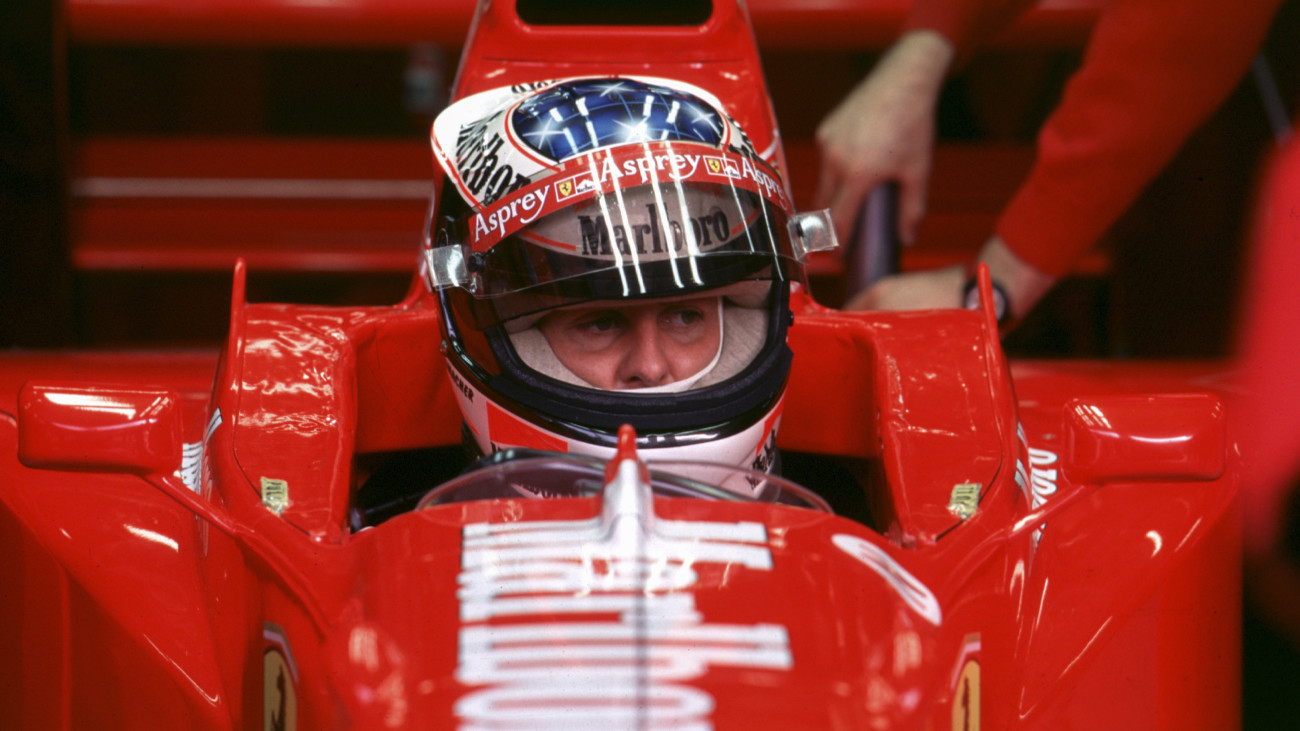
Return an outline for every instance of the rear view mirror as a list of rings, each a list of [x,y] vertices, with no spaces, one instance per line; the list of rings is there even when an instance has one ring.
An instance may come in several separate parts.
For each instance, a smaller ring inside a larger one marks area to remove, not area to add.
[[[18,414],[18,458],[24,465],[34,468],[77,471],[99,471],[146,475],[174,473],[182,465],[182,423],[180,398],[176,392],[166,389],[114,386],[28,382],[20,392]]]
[[[1224,473],[1227,449],[1225,408],[1217,397],[1209,394],[1155,394],[1151,395],[1114,395],[1072,400],[1065,408],[1065,467],[1067,476],[1073,481],[1094,484],[1149,481],[1205,481],[1217,479]]]

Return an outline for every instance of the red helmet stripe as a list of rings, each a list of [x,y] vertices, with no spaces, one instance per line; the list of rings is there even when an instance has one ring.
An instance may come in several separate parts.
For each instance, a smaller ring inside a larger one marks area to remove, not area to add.
[[[499,448],[514,447],[527,447],[568,453],[569,444],[563,439],[537,427],[503,409],[489,400],[487,405],[488,437],[491,443]]]

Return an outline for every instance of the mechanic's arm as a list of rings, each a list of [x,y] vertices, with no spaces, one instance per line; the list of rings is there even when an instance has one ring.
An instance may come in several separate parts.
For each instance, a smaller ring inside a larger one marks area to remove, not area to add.
[[[996,232],[1018,258],[1043,273],[1060,277],[1103,235],[1238,83],[1261,44],[1279,0],[1258,0],[1248,3],[1225,3],[1220,0],[1113,0],[1102,11],[1079,69],[1068,82],[1060,103],[1039,133],[1035,165],[998,220]],[[1034,303],[1023,302],[1016,308],[1026,312]]]
[[[947,38],[929,29],[909,32],[896,42],[873,69],[822,122],[815,133],[822,160],[819,181],[813,201],[814,208],[829,208],[839,239],[848,241],[866,195],[877,185],[891,179],[899,184],[899,236],[906,244],[911,242],[924,211],[934,143],[935,105],[955,52]]]
[[[1116,0],[1105,7],[1089,43],[1083,64],[1069,82],[1062,100],[1039,134],[1036,164],[1001,216],[996,231],[979,255],[1009,297],[1012,317],[1022,317],[1141,193],[1202,121],[1222,102],[1244,72],[1261,41],[1279,0],[1240,4],[1206,0]],[[964,266],[887,277],[849,303],[848,308],[914,309],[959,306],[965,277]]]

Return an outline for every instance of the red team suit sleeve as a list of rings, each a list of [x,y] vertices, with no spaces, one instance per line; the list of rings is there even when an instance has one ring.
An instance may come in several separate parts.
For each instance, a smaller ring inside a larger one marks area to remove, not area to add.
[[[916,0],[910,9],[903,28],[903,32],[926,29],[936,31],[944,36],[953,44],[955,53],[954,66],[960,66],[1014,20],[1026,8],[1035,0]]]
[[[1241,78],[1261,43],[1280,0],[1225,2],[1221,0],[1110,0],[1102,9],[1081,66],[1066,85],[1062,100],[1039,133],[1035,165],[1000,217],[996,232],[1019,257],[1049,275],[1060,276],[1095,243],[1169,161],[1195,129],[1220,105]],[[959,58],[975,50],[1012,19],[1028,3],[1011,0],[919,0],[909,16],[908,29],[929,27],[953,40]]]

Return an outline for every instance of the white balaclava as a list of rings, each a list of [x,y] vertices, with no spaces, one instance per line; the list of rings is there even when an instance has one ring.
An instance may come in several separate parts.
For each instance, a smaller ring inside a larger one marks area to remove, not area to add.
[[[745,282],[719,290],[720,328],[719,348],[711,362],[692,376],[665,385],[638,389],[628,389],[629,393],[672,393],[705,387],[724,381],[738,373],[756,357],[764,343],[768,325],[768,312],[764,302],[771,285],[767,282]],[[581,378],[560,362],[543,333],[536,325],[540,318],[517,323],[508,329],[512,346],[525,364],[542,375],[573,385],[588,388],[598,388]]]

